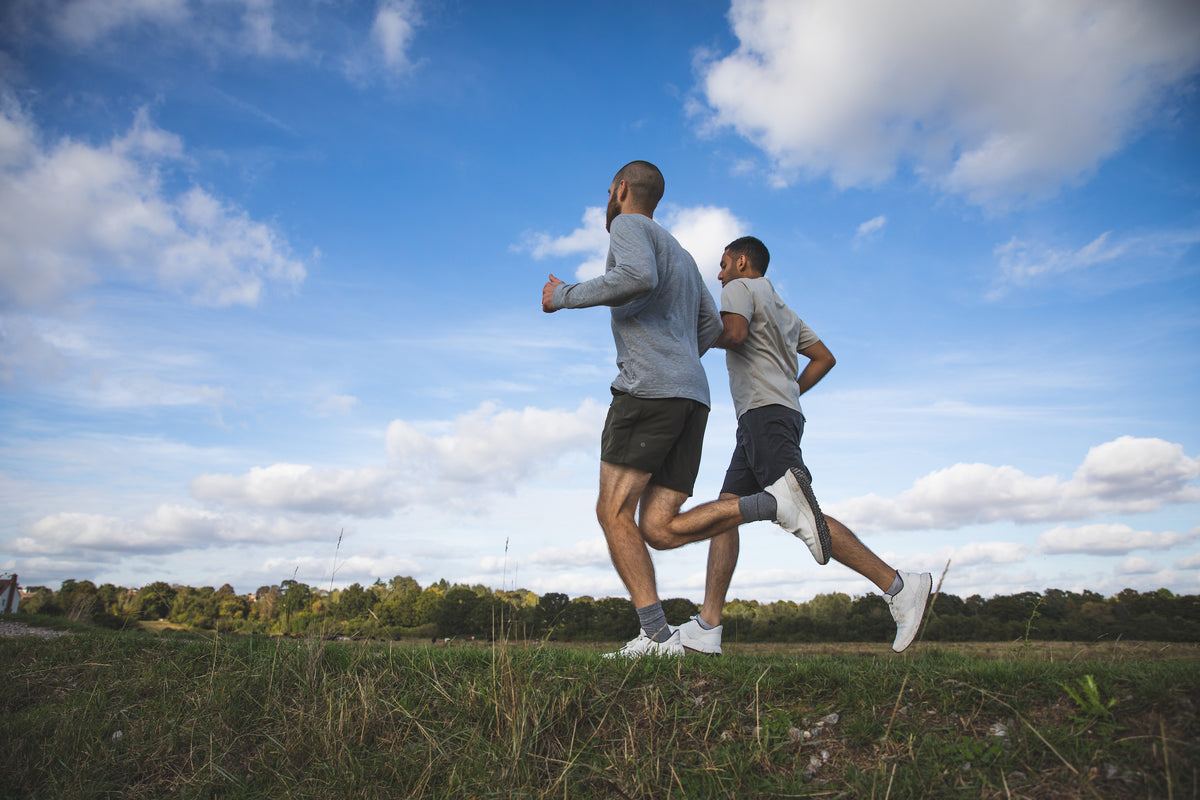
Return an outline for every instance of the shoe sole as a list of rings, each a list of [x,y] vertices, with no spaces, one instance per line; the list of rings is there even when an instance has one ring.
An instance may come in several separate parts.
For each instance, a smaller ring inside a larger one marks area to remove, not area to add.
[[[720,649],[714,651],[710,650],[703,650],[691,647],[685,644],[684,647],[686,652],[713,657],[718,657],[722,655],[722,653]]]
[[[924,589],[922,606],[918,623],[911,637],[898,650],[894,642],[892,649],[895,653],[901,653],[909,647],[915,639],[920,630],[925,615],[928,609],[928,606],[932,591],[932,582],[931,575],[922,572],[919,576],[920,582]]]
[[[818,503],[810,485],[798,467],[791,467],[790,472],[805,498],[814,517],[818,542],[821,554],[813,553],[814,557],[818,564],[823,565],[827,564],[830,560],[832,545],[827,521],[820,509]]]

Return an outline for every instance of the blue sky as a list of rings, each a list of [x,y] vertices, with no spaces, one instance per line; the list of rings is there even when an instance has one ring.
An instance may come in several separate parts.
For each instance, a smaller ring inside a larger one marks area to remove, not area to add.
[[[624,595],[593,516],[600,428],[615,367],[606,309],[542,314],[539,294],[548,272],[576,281],[602,270],[606,189],[622,163],[647,158],[664,170],[668,192],[656,215],[692,252],[715,295],[720,250],[737,235],[756,234],[772,249],[771,280],[838,358],[838,366],[805,399],[805,454],[821,503],[895,567],[944,574],[944,592],[989,596],[1044,588],[1200,592],[1200,13],[1194,2],[782,0],[617,3],[207,0],[14,0],[0,10],[0,562],[29,586],[76,578],[136,587],[153,580],[250,589],[292,578],[325,588],[400,576],[595,596]],[[765,522],[747,526],[731,596],[766,601],[871,589],[842,566],[817,567],[802,544]],[[722,353],[705,357],[714,400],[696,501],[716,497],[735,429]],[[655,555],[662,596],[702,599],[704,545]]]

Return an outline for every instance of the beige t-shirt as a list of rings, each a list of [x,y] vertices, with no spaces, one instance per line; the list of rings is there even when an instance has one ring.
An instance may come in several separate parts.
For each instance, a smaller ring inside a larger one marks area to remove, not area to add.
[[[738,418],[750,409],[776,404],[800,411],[798,384],[798,352],[821,340],[783,301],[767,278],[733,280],[723,288],[721,296],[721,313],[737,313],[749,322],[748,336],[740,347],[727,350],[726,358],[731,392]]]

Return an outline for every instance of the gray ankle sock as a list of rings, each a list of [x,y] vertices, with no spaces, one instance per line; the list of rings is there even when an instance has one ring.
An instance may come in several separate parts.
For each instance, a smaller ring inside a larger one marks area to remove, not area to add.
[[[711,625],[704,620],[701,615],[697,614],[694,618],[697,622],[699,626],[702,630],[711,630],[718,626]]]
[[[774,521],[777,513],[777,502],[774,496],[764,491],[756,494],[739,498],[739,509],[744,522],[763,521]]]
[[[891,586],[884,594],[891,597],[895,596],[904,588],[904,583],[897,570],[896,576]]]
[[[660,601],[646,607],[636,608],[642,630],[652,640],[658,642],[665,642],[670,638],[671,633]]]

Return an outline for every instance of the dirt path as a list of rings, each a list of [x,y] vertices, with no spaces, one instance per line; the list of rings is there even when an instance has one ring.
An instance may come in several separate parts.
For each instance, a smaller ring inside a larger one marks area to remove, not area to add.
[[[27,635],[32,635],[44,638],[54,638],[62,635],[66,635],[66,632],[43,628],[31,627],[23,623],[0,620],[0,636],[9,637],[15,637]]]

